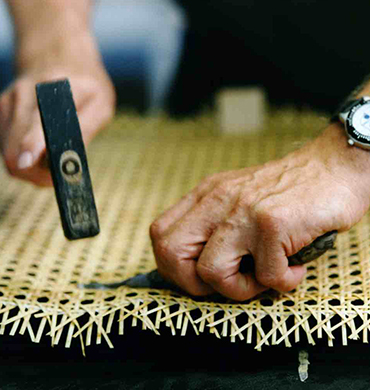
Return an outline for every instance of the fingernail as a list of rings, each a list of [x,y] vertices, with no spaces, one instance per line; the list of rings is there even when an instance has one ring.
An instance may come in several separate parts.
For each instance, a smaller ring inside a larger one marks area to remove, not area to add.
[[[20,170],[25,169],[26,169],[32,166],[33,161],[33,157],[31,152],[27,151],[21,154],[18,160],[18,167]]]

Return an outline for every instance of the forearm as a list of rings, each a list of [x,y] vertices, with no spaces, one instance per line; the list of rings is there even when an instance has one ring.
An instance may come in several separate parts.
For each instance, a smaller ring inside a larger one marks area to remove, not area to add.
[[[327,154],[328,162],[328,166],[336,171],[339,179],[343,178],[343,181],[348,183],[348,185],[356,189],[359,194],[363,194],[365,199],[370,199],[370,177],[369,173],[370,165],[370,150],[365,150],[359,147],[349,145],[344,125],[337,120],[333,120],[319,137],[313,143],[318,150],[331,150],[332,152]],[[345,100],[341,107],[345,105],[346,102],[366,96],[370,96],[370,76],[369,74],[360,85],[355,88]]]
[[[20,71],[26,68],[30,68],[43,53],[48,52],[48,57],[62,61],[70,55],[73,55],[75,45],[86,48],[91,55],[96,49],[89,31],[89,20],[91,5],[91,0],[7,0],[7,3],[14,21],[17,45],[16,54],[17,66]]]
[[[370,150],[365,150],[356,146],[350,146],[348,143],[348,139],[343,125],[339,123],[331,123],[324,131],[314,142],[314,144],[318,150],[325,151],[331,151],[331,153],[325,153],[327,160],[327,165],[333,172],[337,174],[338,180],[343,179],[343,182],[346,182],[351,185],[357,183],[356,189],[359,193],[363,193],[366,198],[369,198],[370,194],[370,177],[369,173],[370,165]]]

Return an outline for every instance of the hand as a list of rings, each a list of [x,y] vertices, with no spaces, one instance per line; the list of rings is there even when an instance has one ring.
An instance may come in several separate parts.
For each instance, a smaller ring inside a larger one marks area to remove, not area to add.
[[[82,133],[84,141],[88,143],[99,130],[107,124],[114,115],[115,105],[115,94],[113,86],[101,63],[100,59],[90,36],[86,35],[82,38],[76,37],[70,42],[53,42],[31,53],[19,53],[18,57],[19,71],[19,76],[11,86],[0,95],[0,148],[9,172],[14,176],[42,186],[51,185],[51,177],[45,161],[45,143],[36,99],[35,88],[36,83],[65,78],[69,78],[75,103],[78,113]]]
[[[150,231],[159,273],[192,295],[205,295],[217,292],[232,299],[242,301],[248,299],[269,288],[284,292],[294,289],[305,275],[305,266],[288,266],[287,257],[293,255],[320,235],[333,230],[344,231],[360,220],[369,206],[369,179],[363,168],[370,162],[369,152],[356,148],[352,148],[347,145],[343,129],[338,125],[331,125],[322,136],[280,160],[270,162],[264,165],[235,171],[216,174],[208,178],[152,224]],[[242,256],[251,253],[255,261],[255,275],[239,273],[239,267]]]

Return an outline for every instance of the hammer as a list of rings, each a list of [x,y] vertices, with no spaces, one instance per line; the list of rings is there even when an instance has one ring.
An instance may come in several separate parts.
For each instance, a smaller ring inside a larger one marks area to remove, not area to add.
[[[65,236],[71,240],[95,236],[100,232],[98,217],[86,155],[76,110],[69,81],[66,79],[50,82],[36,84],[36,93],[46,144],[48,161]]]

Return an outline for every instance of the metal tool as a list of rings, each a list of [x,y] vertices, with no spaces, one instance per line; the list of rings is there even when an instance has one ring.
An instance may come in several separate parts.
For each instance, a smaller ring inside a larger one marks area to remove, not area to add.
[[[96,282],[80,285],[81,288],[106,290],[107,289],[114,289],[123,286],[127,286],[135,288],[170,289],[169,290],[181,291],[178,287],[166,280],[159,274],[157,270],[153,270],[153,271],[135,276],[120,282],[114,283],[100,283]],[[288,257],[289,265],[300,265],[308,263],[316,259],[333,247],[337,236],[337,231],[332,231],[320,236],[307,246],[303,248],[293,256]],[[249,273],[254,272],[254,260],[251,255],[247,255],[242,258],[240,266],[240,273]]]
[[[99,223],[83,140],[69,81],[65,80],[36,84],[37,99],[40,112],[48,156],[48,160],[65,236],[71,240],[94,236],[100,232]]]

